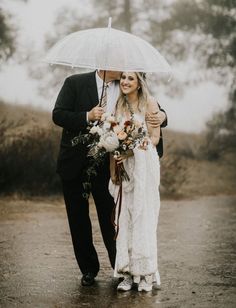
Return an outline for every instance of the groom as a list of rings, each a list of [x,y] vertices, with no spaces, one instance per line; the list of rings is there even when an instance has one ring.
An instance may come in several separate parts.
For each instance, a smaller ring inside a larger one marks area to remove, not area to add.
[[[102,93],[104,71],[98,71],[90,73],[73,75],[66,79],[58,95],[53,112],[53,120],[55,124],[63,128],[57,166],[57,171],[61,178],[64,198],[73,245],[75,256],[82,274],[81,285],[88,286],[92,285],[99,270],[99,262],[96,250],[93,244],[91,223],[89,215],[89,207],[88,200],[83,197],[84,191],[83,184],[86,180],[85,172],[88,165],[87,153],[87,149],[85,145],[80,144],[72,148],[71,140],[80,133],[86,133],[86,129],[89,122],[93,122],[99,120],[104,112],[113,112],[119,93],[119,81],[121,72],[106,71],[105,77],[105,81],[108,86],[103,94],[104,99],[103,107],[99,107],[98,103]],[[111,221],[111,216],[114,205],[114,201],[108,190],[108,185],[110,177],[109,162],[108,155],[103,165],[99,166],[97,170],[97,174],[92,180],[91,191],[96,208],[101,231],[104,243],[106,247],[111,265],[114,269],[116,250],[116,244],[114,239],[115,231]],[[164,121],[162,126],[166,126],[166,116],[164,112],[160,111],[157,115],[149,115],[148,121],[154,125],[159,125]],[[162,142],[159,145],[160,157],[162,154]]]

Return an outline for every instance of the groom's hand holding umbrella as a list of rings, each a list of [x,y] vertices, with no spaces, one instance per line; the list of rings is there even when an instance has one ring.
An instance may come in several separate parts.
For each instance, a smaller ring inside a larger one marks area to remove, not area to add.
[[[103,113],[104,113],[104,109],[103,108],[99,106],[99,103],[98,105],[91,109],[88,113],[88,121],[98,121],[100,120]]]

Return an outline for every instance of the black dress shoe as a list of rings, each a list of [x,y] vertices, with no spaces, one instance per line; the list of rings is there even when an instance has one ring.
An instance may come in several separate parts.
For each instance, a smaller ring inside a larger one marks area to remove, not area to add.
[[[95,280],[94,277],[95,279],[95,274],[90,272],[87,273],[82,276],[81,282],[82,286],[90,286],[94,284]]]

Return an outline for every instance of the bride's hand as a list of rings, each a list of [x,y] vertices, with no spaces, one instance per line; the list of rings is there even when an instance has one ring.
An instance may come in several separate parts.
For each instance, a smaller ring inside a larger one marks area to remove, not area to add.
[[[116,162],[118,165],[122,163],[124,162],[122,161],[125,161],[127,157],[124,155],[120,155],[115,157]]]
[[[144,141],[140,144],[139,149],[146,150],[147,150],[147,145],[148,147],[149,142],[146,138],[145,140],[142,140]]]
[[[115,155],[114,158],[116,161],[116,162],[118,165],[124,162],[127,158],[132,156],[134,155],[132,150],[128,150],[126,153],[126,154],[119,155]]]

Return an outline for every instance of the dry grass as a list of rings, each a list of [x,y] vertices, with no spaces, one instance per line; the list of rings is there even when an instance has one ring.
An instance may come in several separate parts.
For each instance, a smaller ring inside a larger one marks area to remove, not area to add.
[[[166,187],[164,187],[163,195],[167,197],[188,197],[209,195],[236,194],[236,152],[222,152],[219,159],[213,160],[209,160],[203,147],[205,143],[204,134],[189,134],[170,131],[167,129],[164,130],[165,152],[164,158],[162,160],[163,168],[167,168],[170,177],[175,177],[175,189],[174,193],[166,194]],[[165,161],[172,161],[174,156],[176,163],[174,167],[169,169],[168,165]],[[161,181],[165,181],[165,177],[163,176]]]

